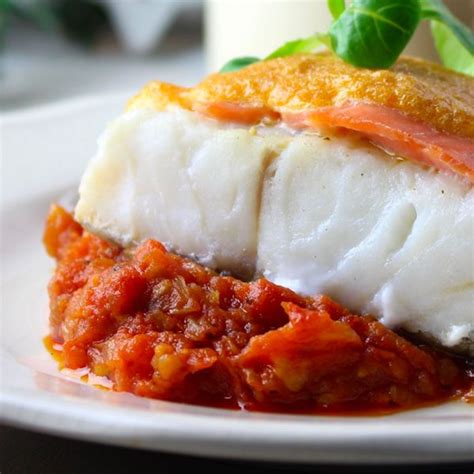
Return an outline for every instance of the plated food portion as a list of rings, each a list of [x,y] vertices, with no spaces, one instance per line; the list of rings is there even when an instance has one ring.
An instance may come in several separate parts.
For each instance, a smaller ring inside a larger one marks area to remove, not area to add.
[[[440,352],[419,348],[386,328],[372,317],[354,315],[326,296],[304,297],[264,279],[247,282],[218,274],[192,261],[169,252],[157,240],[146,240],[130,251],[87,232],[61,207],[53,207],[48,217],[45,239],[48,252],[58,260],[56,272],[50,284],[52,339],[63,342],[61,360],[65,367],[76,369],[89,367],[93,375],[104,376],[113,381],[115,389],[149,397],[199,404],[277,411],[302,411],[312,413],[386,412],[397,408],[418,406],[459,396],[469,389],[470,380],[462,363]]]
[[[468,364],[474,354],[474,190],[474,79],[419,60],[404,58],[389,70],[356,69],[329,53],[297,55],[256,63],[236,72],[214,74],[192,89],[153,81],[129,103],[127,110],[108,126],[82,180],[74,217],[58,206],[52,208],[45,232],[45,246],[59,264],[50,285],[52,340],[62,345],[62,363],[69,368],[88,367],[93,374],[109,378],[115,389],[151,397],[194,403],[285,411],[386,411],[423,405],[466,395],[472,384]]]

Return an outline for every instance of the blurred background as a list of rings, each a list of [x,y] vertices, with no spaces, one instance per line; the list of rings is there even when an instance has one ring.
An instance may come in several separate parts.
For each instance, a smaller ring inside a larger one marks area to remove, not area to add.
[[[243,55],[265,55],[287,40],[306,36],[316,31],[326,32],[330,19],[325,0],[0,0],[0,111],[17,110],[64,99],[90,95],[131,93],[153,78],[188,85],[198,81],[205,73],[219,69],[230,58]],[[409,53],[437,60],[426,23],[418,30],[408,49]],[[474,19],[474,0],[446,0],[447,6],[472,28]]]

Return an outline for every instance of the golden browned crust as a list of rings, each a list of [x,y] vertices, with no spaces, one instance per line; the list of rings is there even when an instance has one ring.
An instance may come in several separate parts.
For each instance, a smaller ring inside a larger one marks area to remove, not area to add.
[[[373,70],[357,68],[345,63],[330,53],[296,55],[257,63],[236,72],[210,75],[194,88],[183,88],[158,82],[150,82],[129,104],[129,108],[140,108],[151,106],[157,109],[163,109],[169,104],[176,104],[188,109],[199,109],[199,106],[218,103],[234,104],[244,107],[258,107],[281,112],[299,112],[325,106],[336,106],[352,102],[362,102],[385,106],[395,109],[416,120],[430,125],[439,131],[463,137],[474,138],[474,78],[450,71],[441,66],[414,58],[402,57],[392,68],[385,70]]]

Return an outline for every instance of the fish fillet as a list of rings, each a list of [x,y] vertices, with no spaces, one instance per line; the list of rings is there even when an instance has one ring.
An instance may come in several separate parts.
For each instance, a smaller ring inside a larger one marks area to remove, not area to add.
[[[262,274],[273,281],[305,294],[325,293],[357,312],[371,312],[388,326],[421,333],[445,346],[474,354],[474,192],[471,184],[456,176],[443,174],[385,153],[364,138],[334,131],[325,136],[308,129],[298,131],[281,125],[251,126],[225,123],[173,105],[164,110],[134,108],[124,113],[109,126],[100,140],[97,154],[89,165],[80,185],[80,197],[75,213],[77,220],[89,229],[126,246],[148,238],[160,240],[176,253],[192,256],[206,265],[248,278]]]

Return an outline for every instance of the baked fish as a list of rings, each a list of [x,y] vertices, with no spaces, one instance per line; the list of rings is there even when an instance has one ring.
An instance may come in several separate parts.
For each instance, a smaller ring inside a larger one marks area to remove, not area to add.
[[[418,333],[450,349],[474,355],[474,79],[417,59],[403,58],[389,70],[357,69],[328,53],[299,55],[258,63],[233,73],[214,74],[190,89],[152,81],[129,104],[126,111],[109,125],[99,140],[98,150],[82,178],[75,217],[83,226],[126,247],[152,237],[177,253],[191,257],[210,267],[250,279],[260,275],[303,294],[325,293],[356,312],[373,314],[387,326]]]

